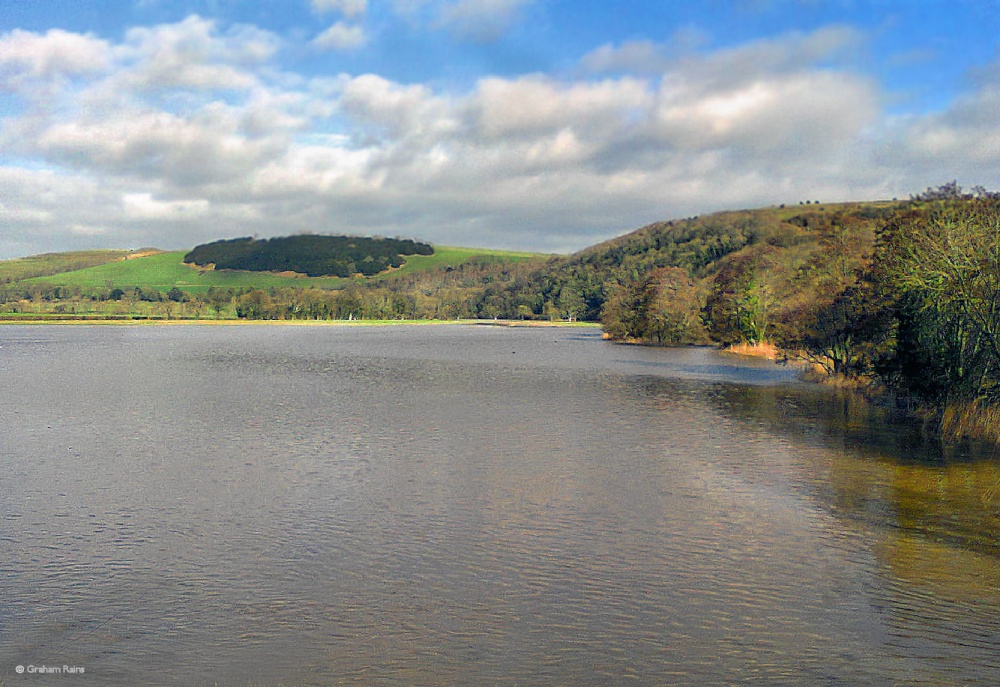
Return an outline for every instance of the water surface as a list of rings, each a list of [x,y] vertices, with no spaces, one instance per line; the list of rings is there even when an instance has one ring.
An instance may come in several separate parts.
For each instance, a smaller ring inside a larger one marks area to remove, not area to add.
[[[1000,464],[988,455],[940,455],[905,427],[885,426],[845,397],[795,382],[795,369],[725,358],[705,349],[666,350],[612,345],[593,331],[455,326],[413,327],[6,327],[0,328],[0,676],[4,684],[147,685],[960,685],[997,684],[1000,669]],[[15,666],[83,666],[84,675],[17,675]]]

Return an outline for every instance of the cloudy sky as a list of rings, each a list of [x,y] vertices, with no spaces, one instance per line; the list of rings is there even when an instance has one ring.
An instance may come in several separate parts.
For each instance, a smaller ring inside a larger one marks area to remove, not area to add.
[[[986,0],[178,0],[0,0],[0,258],[93,247],[182,249],[216,238],[313,232],[414,237],[441,244],[569,252],[654,221],[725,209],[798,202],[903,197],[954,179],[966,187],[1000,188],[1000,2]]]

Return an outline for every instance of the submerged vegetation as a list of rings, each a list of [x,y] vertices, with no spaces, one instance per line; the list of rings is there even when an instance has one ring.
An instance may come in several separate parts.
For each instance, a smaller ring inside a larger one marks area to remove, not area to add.
[[[951,438],[986,436],[1000,442],[1000,198],[980,188],[966,193],[954,182],[904,201],[829,204],[813,203],[729,212],[656,223],[566,257],[410,245],[390,247],[396,259],[344,257],[347,276],[307,276],[342,272],[291,260],[310,257],[310,248],[288,244],[266,259],[248,255],[274,242],[246,239],[203,245],[188,253],[161,253],[126,261],[124,253],[60,254],[0,263],[0,318],[57,317],[264,319],[268,320],[461,319],[574,320],[600,322],[608,336],[616,340],[670,345],[709,344],[778,351],[780,356],[802,358],[827,375],[879,392],[897,406],[914,410]]]

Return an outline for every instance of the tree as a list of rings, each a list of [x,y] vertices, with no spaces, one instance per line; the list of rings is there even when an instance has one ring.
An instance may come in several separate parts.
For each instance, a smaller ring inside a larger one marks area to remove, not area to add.
[[[820,306],[809,314],[799,316],[806,322],[800,339],[796,343],[803,348],[811,362],[820,364],[828,373],[855,376],[870,375],[883,354],[892,329],[890,310],[868,279],[862,279],[855,285],[847,288],[831,302]]]
[[[557,305],[560,315],[571,321],[577,320],[586,308],[586,303],[582,294],[579,288],[566,284],[560,290],[557,299]]]
[[[742,340],[750,344],[756,344],[766,341],[768,332],[771,322],[771,312],[776,300],[773,292],[770,286],[762,275],[754,274],[747,282],[735,300],[736,316]]]
[[[707,341],[707,333],[701,318],[702,301],[697,284],[684,269],[671,267],[654,270],[644,282],[640,304],[643,317],[641,325],[643,338],[660,343],[675,344],[703,343]]]
[[[618,283],[612,286],[602,308],[600,320],[605,333],[613,339],[624,340],[641,337],[642,327],[641,296],[639,285],[635,283],[622,284]]]
[[[779,250],[767,244],[757,244],[723,261],[722,266],[711,281],[711,292],[705,306],[705,320],[712,336],[724,343],[744,342],[753,344],[766,341],[777,296],[771,283],[779,274],[780,266],[773,257]]]
[[[885,369],[910,390],[936,405],[946,405],[953,400],[1000,403],[1000,200],[989,195],[974,197],[962,194],[960,188],[948,185],[924,204],[899,214],[880,233],[874,268],[882,287],[895,294],[896,350]]]
[[[232,302],[232,294],[229,290],[217,289],[213,286],[210,286],[206,294],[206,298],[211,307],[214,312],[217,320],[221,315],[222,311]]]

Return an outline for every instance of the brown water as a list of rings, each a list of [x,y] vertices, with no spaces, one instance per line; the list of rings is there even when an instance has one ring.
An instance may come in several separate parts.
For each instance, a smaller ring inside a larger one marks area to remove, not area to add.
[[[0,330],[0,676],[3,685],[626,685],[988,685],[1000,684],[1000,461],[982,455],[940,454],[905,427],[887,426],[848,398],[794,382],[794,370],[758,363],[744,365],[702,349],[666,350],[614,346],[592,331],[477,327],[5,327]],[[84,674],[41,675],[26,672],[39,666],[83,667]]]

